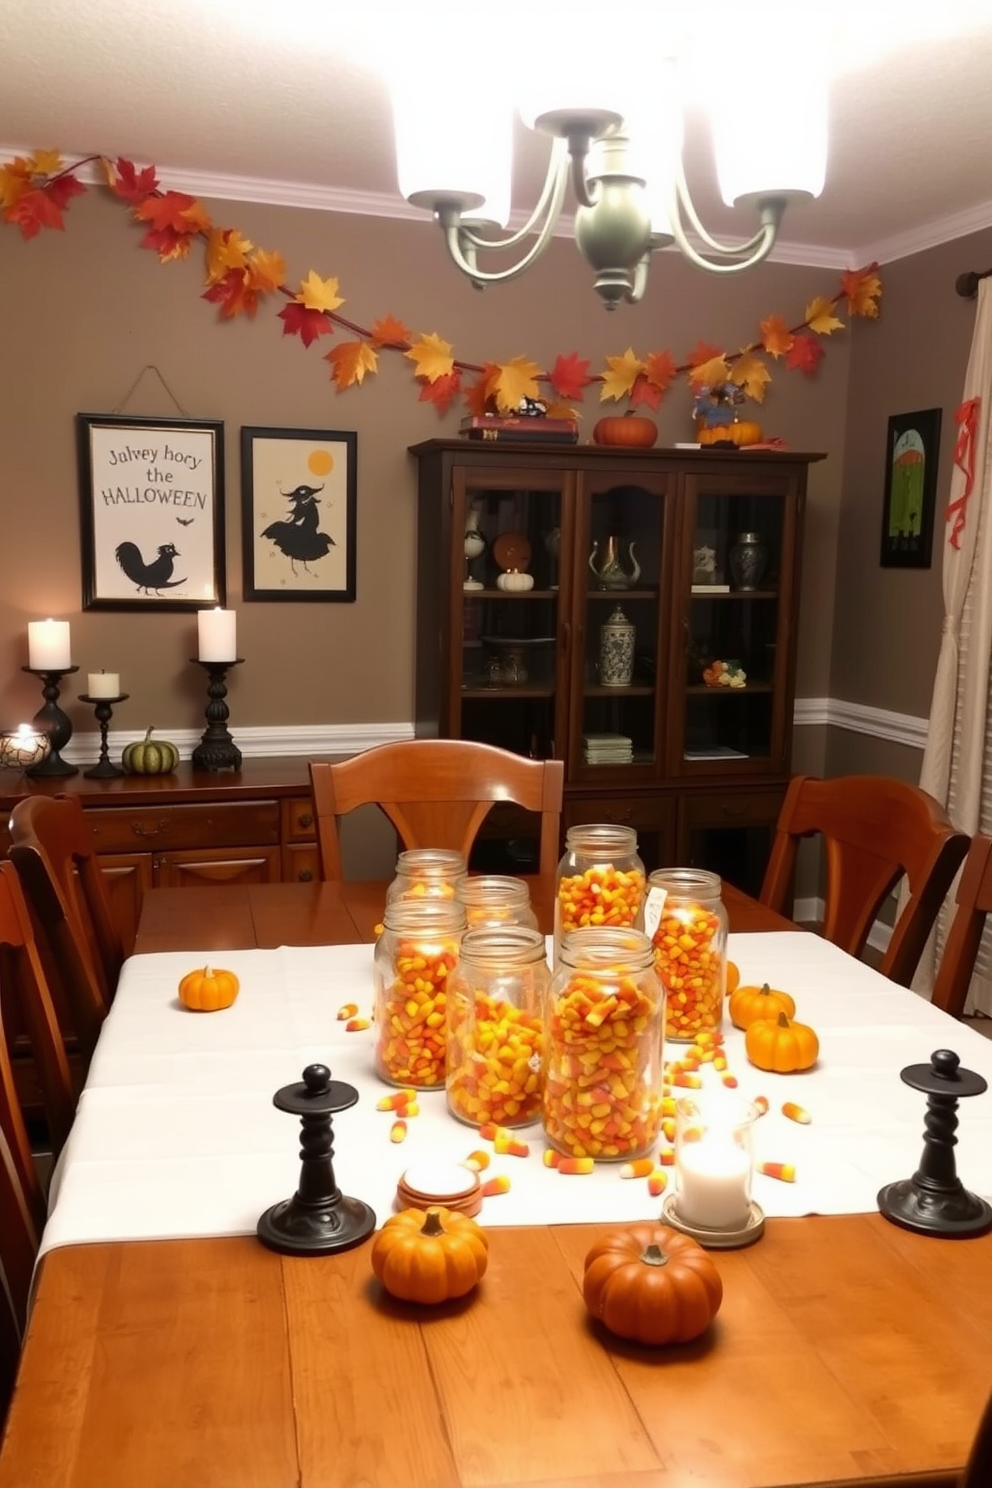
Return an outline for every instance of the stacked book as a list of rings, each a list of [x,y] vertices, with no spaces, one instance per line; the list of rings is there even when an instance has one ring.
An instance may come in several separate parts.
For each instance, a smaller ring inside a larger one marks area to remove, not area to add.
[[[633,740],[626,736],[610,733],[604,734],[584,734],[583,739],[585,764],[631,764]]]
[[[578,425],[575,419],[527,415],[485,415],[463,417],[459,428],[462,436],[472,440],[564,444],[578,443]]]

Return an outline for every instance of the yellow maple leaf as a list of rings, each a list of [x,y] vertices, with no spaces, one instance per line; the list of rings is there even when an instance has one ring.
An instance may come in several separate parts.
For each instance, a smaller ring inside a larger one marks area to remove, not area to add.
[[[339,280],[335,277],[324,279],[311,270],[306,278],[300,282],[300,288],[295,299],[309,309],[327,312],[332,312],[345,302],[339,294]]]
[[[721,353],[690,368],[688,378],[691,385],[714,387],[729,381],[729,366],[725,356]]]
[[[218,282],[231,269],[243,269],[247,267],[247,257],[254,245],[235,230],[227,231],[211,227],[208,232],[205,254],[207,271],[207,283],[212,284]]]
[[[736,385],[742,387],[747,397],[758,403],[763,402],[766,386],[772,380],[767,365],[750,348],[744,347],[730,370],[730,380]]]
[[[617,401],[630,395],[637,378],[645,372],[646,365],[629,346],[623,356],[606,356],[608,370],[603,376],[603,383],[600,393],[600,401],[611,399]]]
[[[792,346],[794,337],[784,318],[778,314],[772,314],[760,322],[761,343],[765,351],[770,355],[777,358],[788,353]]]
[[[49,176],[59,173],[64,167],[64,162],[59,152],[55,150],[36,150],[29,159],[28,163],[33,174],[44,176]]]
[[[248,262],[249,281],[252,288],[260,292],[271,293],[278,289],[286,278],[286,264],[281,252],[261,249],[256,249]]]
[[[844,328],[844,323],[834,315],[834,305],[832,301],[823,296],[817,296],[807,305],[805,315],[806,323],[811,330],[818,334],[829,335],[835,330]]]
[[[363,382],[366,373],[373,373],[377,371],[377,353],[364,341],[353,341],[339,344],[326,354],[324,359],[330,364],[332,371],[332,378],[339,391]]]
[[[31,186],[31,176],[29,164],[23,157],[18,157],[0,168],[0,208],[6,208],[13,205]]]
[[[507,413],[516,412],[525,398],[539,398],[538,378],[541,372],[540,366],[522,356],[518,356],[501,365],[492,381],[493,391],[499,411]]]
[[[415,363],[417,376],[432,382],[451,373],[454,364],[453,347],[434,332],[420,337],[403,355]]]
[[[211,219],[204,206],[196,199],[179,214],[188,226],[189,231],[195,233],[208,233],[212,226]]]

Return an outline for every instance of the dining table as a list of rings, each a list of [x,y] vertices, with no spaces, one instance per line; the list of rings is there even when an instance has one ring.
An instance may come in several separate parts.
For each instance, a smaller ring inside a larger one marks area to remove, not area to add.
[[[812,1484],[954,1488],[992,1384],[992,1233],[952,1238],[913,1231],[883,1217],[874,1201],[877,1172],[896,1181],[913,1175],[925,1136],[925,1098],[900,1078],[902,1069],[948,1047],[971,1069],[992,1074],[992,1042],[726,884],[731,956],[747,980],[791,978],[799,1005],[821,1029],[820,1065],[810,1074],[761,1076],[772,1099],[766,1129],[796,1161],[796,1183],[763,1179],[764,1231],[753,1245],[710,1251],[723,1283],[723,1305],[705,1333],[692,1342],[650,1349],[612,1335],[586,1311],[581,1284],[590,1246],[632,1221],[662,1223],[661,1200],[599,1164],[593,1177],[563,1178],[542,1164],[540,1135],[531,1129],[509,1193],[483,1204],[490,1263],[470,1295],[432,1307],[391,1299],[371,1271],[373,1236],[337,1254],[295,1257],[266,1248],[241,1216],[260,1184],[290,1196],[300,1176],[299,1130],[262,1089],[283,1056],[288,1082],[321,1049],[313,1013],[326,1005],[326,1063],[362,1089],[358,1107],[335,1119],[335,1170],[345,1192],[373,1196],[380,1225],[402,1151],[375,1134],[370,1028],[347,1040],[337,1003],[369,975],[386,884],[315,883],[154,889],[146,892],[134,950],[99,1041],[75,1125],[57,1171],[16,1387],[0,1452],[0,1488],[526,1488],[791,1488]],[[243,982],[235,1008],[215,1015],[188,1014],[174,998],[175,973],[223,953]],[[992,1197],[992,1095],[961,1101],[956,1160],[968,1187]],[[446,1116],[441,1095],[409,1142],[486,1146],[479,1134]],[[752,1090],[740,1036],[727,1026],[727,1059]],[[787,1100],[809,1107],[809,1125],[789,1124],[778,1109]],[[549,906],[534,894],[542,930]]]

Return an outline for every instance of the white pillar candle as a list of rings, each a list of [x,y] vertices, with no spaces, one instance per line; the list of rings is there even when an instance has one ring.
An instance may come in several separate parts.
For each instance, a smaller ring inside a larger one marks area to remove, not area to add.
[[[749,1153],[730,1140],[704,1136],[700,1141],[685,1143],[678,1157],[678,1217],[695,1227],[726,1230],[739,1228],[747,1222],[749,1211],[749,1183],[751,1160]]]
[[[229,662],[237,659],[236,632],[236,611],[217,608],[201,611],[198,615],[198,657],[200,661]]]
[[[49,618],[43,621],[29,622],[28,629],[29,667],[37,671],[63,671],[71,668],[70,631],[69,623]]]
[[[115,698],[120,696],[120,681],[119,674],[108,673],[102,671],[96,674],[88,674],[87,693],[91,698]]]

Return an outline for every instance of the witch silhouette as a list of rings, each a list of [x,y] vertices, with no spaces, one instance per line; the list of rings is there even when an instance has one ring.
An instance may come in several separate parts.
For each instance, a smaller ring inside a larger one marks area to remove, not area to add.
[[[324,488],[300,485],[288,493],[282,493],[292,506],[289,518],[272,523],[262,531],[261,536],[270,539],[290,561],[293,574],[297,575],[296,563],[300,563],[306,572],[313,574],[307,563],[325,557],[334,542],[330,536],[319,530],[318,495]]]

